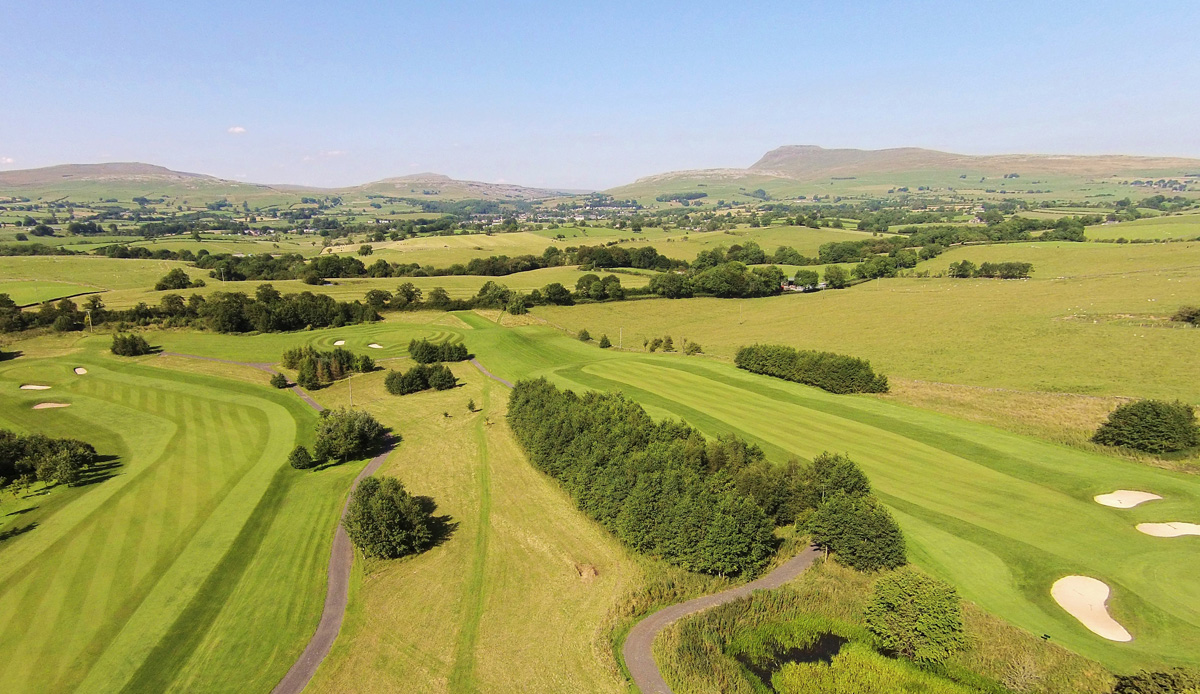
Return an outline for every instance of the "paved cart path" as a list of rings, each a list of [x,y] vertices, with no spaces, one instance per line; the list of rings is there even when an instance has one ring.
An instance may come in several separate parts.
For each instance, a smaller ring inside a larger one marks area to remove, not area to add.
[[[628,671],[642,694],[673,694],[671,688],[665,682],[653,656],[652,645],[655,638],[664,628],[685,617],[747,596],[756,590],[765,590],[777,588],[792,580],[811,566],[820,553],[815,547],[810,546],[793,558],[766,575],[747,584],[714,594],[704,596],[664,608],[648,616],[636,624],[630,631],[623,646],[623,655]]]

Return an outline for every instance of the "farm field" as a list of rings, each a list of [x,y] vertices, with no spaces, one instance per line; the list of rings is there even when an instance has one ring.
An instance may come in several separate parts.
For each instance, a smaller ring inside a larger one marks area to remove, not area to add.
[[[86,292],[99,291],[97,287],[87,285],[56,281],[26,280],[20,280],[10,281],[0,280],[0,294],[7,294],[17,305],[21,306],[33,304]]]
[[[1161,239],[1193,239],[1200,238],[1200,215],[1188,214],[1141,219],[1114,224],[1089,227],[1085,233],[1090,240],[1112,240],[1123,238],[1130,240]]]
[[[623,334],[625,347],[641,348],[643,340],[668,334],[700,343],[707,354],[730,359],[739,346],[756,342],[788,344],[799,348],[827,350],[867,358],[883,372],[910,379],[1031,391],[1168,398],[1200,403],[1200,361],[1178,358],[1196,351],[1196,331],[1165,319],[1181,305],[1195,304],[1200,291],[1200,242],[1158,245],[1062,244],[1011,244],[957,248],[919,267],[941,272],[954,260],[1024,260],[1034,263],[1033,279],[1016,281],[900,278],[878,280],[843,290],[745,300],[702,299],[603,303],[564,308],[539,306],[532,313],[572,333],[585,328],[594,336]]]
[[[207,278],[207,272],[178,261],[117,259],[97,256],[36,256],[32,257],[0,257],[0,282],[23,280],[34,280],[42,282],[64,282],[77,283],[110,290],[143,288],[152,289],[156,281],[173,268],[181,268],[193,278]]]
[[[98,336],[70,345],[61,339],[30,347],[55,356],[22,358],[0,364],[0,427],[87,439],[104,455],[115,456],[106,480],[69,488],[5,500],[2,529],[34,526],[0,545],[0,640],[9,656],[0,665],[7,691],[206,691],[271,687],[304,647],[322,607],[331,525],[342,495],[358,465],[348,464],[302,477],[279,465],[297,439],[307,438],[315,414],[292,395],[215,376],[161,368],[152,357],[126,362],[107,355],[107,339]],[[49,400],[68,403],[68,408],[34,411],[31,404]],[[21,391],[16,387],[29,381],[53,386],[49,391]],[[71,371],[86,366],[84,376]]]
[[[544,375],[565,388],[619,390],[646,406],[653,415],[679,416],[711,435],[733,431],[761,444],[770,458],[780,463],[792,456],[810,458],[825,449],[846,452],[862,466],[880,497],[891,507],[909,539],[910,556],[924,568],[955,584],[967,599],[1035,633],[1047,633],[1059,643],[1113,667],[1127,668],[1148,663],[1195,663],[1200,644],[1196,555],[1185,542],[1166,544],[1136,531],[1133,525],[1150,517],[1187,516],[1200,500],[1191,476],[1043,441],[869,397],[836,396],[802,386],[749,374],[708,359],[602,351],[540,327],[498,329],[477,315],[462,316],[473,328],[468,342],[492,372],[509,379]],[[1117,645],[1094,636],[1052,602],[1048,589],[1055,579],[1074,572],[1099,577],[1114,588],[1109,610],[1137,636],[1132,643]],[[1160,504],[1121,512],[1096,504],[1091,497],[1117,488],[1152,489],[1166,497]]]

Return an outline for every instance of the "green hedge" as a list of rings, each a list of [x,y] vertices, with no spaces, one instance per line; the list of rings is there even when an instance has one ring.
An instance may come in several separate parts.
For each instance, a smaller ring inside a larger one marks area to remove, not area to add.
[[[889,388],[886,376],[874,374],[868,361],[853,357],[827,352],[800,350],[780,345],[756,345],[739,348],[734,363],[740,368],[753,372],[817,387],[836,394],[859,393],[886,393]]]

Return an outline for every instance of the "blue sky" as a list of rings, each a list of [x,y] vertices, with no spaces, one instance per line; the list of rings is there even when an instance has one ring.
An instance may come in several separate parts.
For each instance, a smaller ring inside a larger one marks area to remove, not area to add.
[[[748,166],[773,146],[793,144],[870,148],[920,146],[967,153],[1029,152],[1200,155],[1200,2],[919,2],[644,3],[292,2],[76,2],[9,0],[4,9],[0,62],[0,169],[101,161],[141,161],[231,178],[335,186],[424,171],[480,180],[581,188],[605,188],[668,169]]]

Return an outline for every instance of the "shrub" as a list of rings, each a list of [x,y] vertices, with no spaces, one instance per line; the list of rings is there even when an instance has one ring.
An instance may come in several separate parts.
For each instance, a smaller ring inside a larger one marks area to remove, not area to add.
[[[823,503],[808,520],[807,526],[815,544],[836,554],[839,561],[853,568],[863,571],[896,568],[906,563],[904,538],[897,524],[888,512],[872,496],[854,496],[838,492]]]
[[[889,388],[886,376],[874,374],[868,361],[849,356],[826,352],[799,350],[780,345],[757,345],[741,347],[735,355],[735,363],[738,367],[752,372],[776,377],[817,387],[836,394],[857,393],[878,393],[887,392]]]
[[[430,511],[416,498],[411,495],[397,479],[389,477],[366,477],[357,487],[351,497],[343,524],[350,539],[366,556],[385,559],[392,559],[420,552],[432,546],[434,538],[433,523]]]
[[[195,286],[186,272],[180,268],[174,268],[158,281],[154,288],[157,291],[189,289]],[[203,287],[203,284],[198,285]]]
[[[323,411],[317,425],[313,456],[315,460],[322,461],[330,460],[341,462],[365,457],[374,452],[381,446],[386,435],[386,430],[374,417],[365,411],[357,410],[338,409]]]
[[[599,341],[598,346],[602,349],[606,349],[611,347],[611,343],[609,339],[606,334],[603,334]]]
[[[414,361],[420,364],[428,364],[438,362],[454,362],[467,360],[470,355],[464,343],[452,343],[448,342],[434,343],[424,339],[418,340],[414,339],[409,343],[408,350]]]
[[[903,567],[877,580],[874,593],[866,609],[867,625],[885,651],[898,654],[921,663],[939,663],[965,645],[961,603],[954,588],[911,567]]]
[[[578,340],[585,342],[589,341],[592,339],[589,332],[585,329],[582,329],[578,334]]]
[[[112,345],[110,349],[113,354],[120,356],[137,356],[151,353],[151,347],[142,336],[134,334],[121,334],[119,333],[114,336]]]
[[[1101,445],[1126,447],[1151,453],[1163,453],[1179,451],[1200,445],[1200,429],[1197,425],[1194,409],[1191,405],[1178,401],[1173,403],[1155,400],[1140,400],[1118,406],[1096,432],[1092,440]]]
[[[828,288],[835,289],[841,289],[846,287],[849,282],[849,273],[842,267],[834,265],[825,268],[824,275],[825,283]]]
[[[663,341],[662,348],[664,352],[674,352],[675,350],[673,340],[671,336],[666,336]]]
[[[1143,670],[1131,675],[1118,675],[1116,684],[1113,690],[1113,694],[1189,694],[1200,691],[1200,672],[1193,670],[1181,668],[1175,668],[1167,671],[1149,671]]]
[[[1172,317],[1171,321],[1188,323],[1194,326],[1200,327],[1200,307],[1196,306],[1185,306],[1178,309]]]
[[[702,353],[702,349],[700,345],[694,342],[688,342],[685,344],[684,353],[686,355],[694,355]]]
[[[288,461],[291,466],[296,469],[307,469],[313,467],[315,463],[307,448],[298,444],[288,456]]]
[[[279,389],[283,389],[288,387],[288,379],[281,373],[275,373],[270,379],[270,385],[271,385]]]

